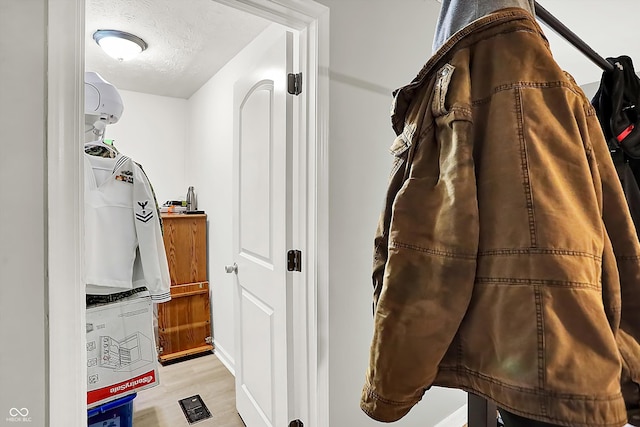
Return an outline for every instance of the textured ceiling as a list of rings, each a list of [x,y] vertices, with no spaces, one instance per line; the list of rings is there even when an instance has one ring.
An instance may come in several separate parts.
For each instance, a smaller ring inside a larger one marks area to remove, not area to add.
[[[187,99],[225,64],[269,25],[268,21],[209,0],[86,0],[85,70],[98,72],[107,80],[121,89]],[[116,29],[134,34],[145,40],[150,47],[131,61],[120,62],[106,55],[93,40],[92,35],[98,29]]]

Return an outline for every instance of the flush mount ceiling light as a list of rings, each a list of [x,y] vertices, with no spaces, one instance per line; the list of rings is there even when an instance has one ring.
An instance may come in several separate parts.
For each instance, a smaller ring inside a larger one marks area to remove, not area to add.
[[[117,30],[98,30],[93,34],[93,38],[100,47],[110,56],[120,61],[130,60],[147,48],[147,43],[140,38],[132,34]]]

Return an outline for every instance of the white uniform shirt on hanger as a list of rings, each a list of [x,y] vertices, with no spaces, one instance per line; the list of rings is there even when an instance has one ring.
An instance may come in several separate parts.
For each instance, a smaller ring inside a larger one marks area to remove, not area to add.
[[[143,286],[149,289],[153,301],[158,303],[170,300],[170,277],[159,220],[150,184],[145,175],[132,159],[119,154],[114,158],[104,158],[85,154],[85,281],[87,294],[111,294]]]

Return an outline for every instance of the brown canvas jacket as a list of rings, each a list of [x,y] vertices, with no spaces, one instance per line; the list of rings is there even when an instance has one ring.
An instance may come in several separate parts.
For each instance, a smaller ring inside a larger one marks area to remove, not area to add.
[[[640,406],[640,245],[594,109],[573,79],[556,64],[544,34],[530,13],[513,7],[481,18],[457,33],[431,58],[413,82],[395,93],[392,121],[397,137],[391,148],[394,159],[387,195],[375,240],[374,271],[375,326],[361,407],[371,418],[388,423],[402,418],[432,385],[464,389],[497,402],[499,406],[524,417],[566,426],[623,426],[628,412]]]

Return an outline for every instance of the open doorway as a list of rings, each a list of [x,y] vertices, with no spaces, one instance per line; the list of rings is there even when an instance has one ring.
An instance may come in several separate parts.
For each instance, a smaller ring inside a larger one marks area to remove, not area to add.
[[[291,25],[290,29],[298,33],[296,48],[297,54],[296,60],[308,73],[309,91],[304,102],[299,102],[298,108],[293,114],[296,118],[295,133],[304,136],[305,145],[290,153],[292,161],[296,162],[295,173],[295,184],[291,184],[291,190],[298,198],[295,224],[293,233],[300,237],[299,248],[310,255],[306,262],[307,269],[292,281],[302,286],[291,292],[289,304],[297,306],[293,316],[298,316],[298,321],[290,321],[291,331],[287,341],[298,343],[292,351],[296,356],[292,369],[303,369],[305,373],[291,380],[292,387],[298,392],[292,392],[288,398],[290,404],[288,414],[292,416],[304,413],[309,417],[316,411],[315,399],[304,393],[299,393],[302,383],[307,391],[316,389],[315,385],[308,384],[317,381],[317,372],[310,367],[317,361],[316,344],[317,328],[315,324],[317,314],[316,303],[316,263],[319,253],[315,240],[318,224],[316,217],[318,198],[315,193],[324,189],[314,181],[319,173],[325,177],[316,167],[316,156],[321,155],[323,150],[318,150],[316,135],[318,111],[317,89],[319,84],[317,40],[319,30],[318,17],[326,12],[322,9],[312,5],[303,5],[306,10],[298,10],[298,17],[292,18],[279,7],[271,8],[262,6],[259,13],[275,17],[275,21]],[[243,2],[239,6],[245,9],[259,9],[248,2]],[[53,390],[59,385],[57,379],[52,375],[51,385]],[[65,68],[56,64],[60,68],[53,70],[52,79]],[[52,349],[52,364],[55,363],[57,350],[54,345]],[[57,328],[52,328],[51,335],[55,337]],[[56,399],[51,396],[52,408]],[[52,411],[52,421],[56,419],[54,411]],[[146,131],[153,132],[153,127],[148,127]],[[308,46],[314,46],[310,55]],[[57,13],[54,6],[51,14]],[[56,140],[52,139],[52,145],[56,145]],[[121,143],[120,148],[124,151],[125,147]],[[307,179],[310,174],[314,179]],[[57,278],[52,277],[53,284]],[[299,175],[305,179],[297,179]],[[314,191],[309,194],[309,188]],[[303,340],[296,340],[302,336]]]
[[[291,189],[294,151],[304,142],[293,135],[295,94],[286,93],[287,73],[294,72],[293,43],[299,46],[300,35],[280,24],[210,0],[155,1],[152,8],[141,2],[86,0],[85,71],[96,72],[119,89],[126,109],[119,122],[106,127],[108,144],[143,165],[159,202],[185,200],[186,187],[195,185],[199,209],[206,218],[206,226],[195,225],[196,217],[163,213],[166,249],[171,279],[172,300],[157,306],[157,341],[160,385],[140,392],[133,402],[133,420],[139,427],[175,425],[183,415],[177,401],[197,394],[213,413],[224,414],[224,425],[242,425],[235,408],[249,425],[273,425],[289,423],[288,395],[293,396],[292,375],[306,376],[306,372],[293,372],[293,350],[287,337],[293,324],[289,293],[293,275],[286,272],[286,253],[294,245],[292,217],[293,195]],[[128,61],[116,60],[106,55],[90,38],[97,29],[117,29],[143,38],[148,46],[140,56]],[[241,248],[235,248],[234,222],[242,219]],[[233,275],[224,274],[223,265],[237,263],[243,267]],[[193,239],[206,243],[206,249],[193,251],[188,243]],[[213,343],[215,355],[199,360],[184,360],[184,356],[207,356]],[[188,287],[206,291],[207,302],[185,302],[203,298]],[[185,235],[175,230],[187,221],[194,224]],[[249,272],[257,264],[265,268],[251,280]],[[237,174],[242,195],[229,185]],[[239,99],[235,93],[241,80],[247,87]],[[245,104],[241,126],[235,113]],[[179,263],[187,264],[190,274],[181,274]],[[227,385],[233,373],[236,379],[236,388]],[[186,249],[192,258],[178,262]],[[237,148],[237,134],[246,135]],[[271,283],[260,292],[260,281]],[[200,312],[211,307],[210,314]]]

